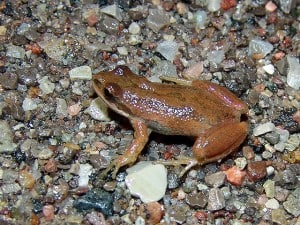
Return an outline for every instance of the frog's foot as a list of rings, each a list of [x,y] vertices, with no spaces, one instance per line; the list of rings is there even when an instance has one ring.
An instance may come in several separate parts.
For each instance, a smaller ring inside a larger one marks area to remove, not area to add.
[[[159,160],[155,163],[171,166],[175,166],[186,165],[185,167],[180,173],[179,177],[181,177],[188,171],[193,167],[199,164],[199,163],[196,159],[189,157],[184,157],[186,158],[182,158],[174,160],[167,160],[169,161],[163,160]]]

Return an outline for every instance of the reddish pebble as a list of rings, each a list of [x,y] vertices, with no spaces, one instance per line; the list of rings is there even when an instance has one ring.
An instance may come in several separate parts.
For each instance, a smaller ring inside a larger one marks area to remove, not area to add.
[[[204,221],[206,220],[208,216],[206,212],[204,211],[197,211],[194,215],[198,220],[199,221],[203,222]]]
[[[234,166],[232,167],[226,171],[225,172],[228,182],[236,186],[241,186],[245,178],[246,174],[246,172],[241,170],[236,166]]]
[[[247,170],[247,175],[249,180],[254,182],[258,181],[262,179],[266,176],[267,172],[266,169],[267,165],[266,161],[255,161],[257,162],[252,162],[248,163]]]
[[[276,4],[275,4],[271,1],[270,1],[266,3],[265,8],[267,12],[274,12],[277,8]]]
[[[159,223],[164,213],[164,211],[163,207],[160,203],[156,202],[151,202],[146,205],[147,215],[147,224],[155,224]]]
[[[72,116],[76,116],[80,111],[82,107],[81,107],[79,103],[72,105],[68,107],[68,111],[67,109],[69,115]]]
[[[300,124],[300,110],[297,110],[293,116],[293,118],[292,116],[293,120],[297,122],[299,126]]]
[[[55,160],[52,158],[50,158],[46,164],[45,167],[44,166],[46,172],[48,173],[52,173],[57,171],[57,166]]]
[[[278,52],[273,55],[273,59],[277,60],[281,60],[285,55],[285,53],[283,52]]]
[[[30,219],[30,225],[39,225],[40,224],[39,217],[35,214],[31,214]]]
[[[248,160],[250,160],[254,159],[255,155],[254,151],[253,151],[252,147],[248,146],[244,146],[246,147],[243,147],[242,152],[243,152],[243,156]]]
[[[87,19],[87,21],[88,25],[92,27],[96,25],[95,24],[98,22],[98,18],[95,14],[91,14]]]
[[[37,55],[41,53],[42,52],[42,48],[36,43],[32,43],[34,44],[27,45],[25,46],[26,50],[31,50],[32,53]]]
[[[227,10],[236,6],[237,5],[237,1],[235,0],[222,0],[221,3],[221,7],[223,10]]]
[[[43,210],[43,215],[46,221],[50,221],[54,219],[54,206],[52,205],[46,205],[44,206],[42,212]]]

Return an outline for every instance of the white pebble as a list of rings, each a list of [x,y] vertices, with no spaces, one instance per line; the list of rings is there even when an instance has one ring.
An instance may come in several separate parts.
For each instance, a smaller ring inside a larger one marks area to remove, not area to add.
[[[279,202],[274,198],[270,199],[265,203],[265,205],[266,207],[270,209],[278,209],[279,207]]]
[[[269,176],[273,175],[275,170],[274,167],[270,166],[269,165],[266,169],[268,177]]]
[[[140,162],[132,167],[126,170],[128,172],[128,176],[126,177],[125,182],[129,190],[132,195],[137,196],[145,203],[156,201],[160,200],[165,194],[167,186],[167,171],[164,165],[158,164],[153,164],[150,162]]]
[[[268,64],[268,65],[263,66],[264,71],[267,73],[272,75],[273,73],[274,75],[275,70],[274,66],[272,64]]]
[[[81,66],[79,67],[73,68],[73,69],[69,71],[70,79],[73,80],[77,79],[86,80],[90,80],[92,79],[92,75],[91,68],[88,66]]]
[[[117,50],[120,55],[128,56],[126,55],[128,55],[128,51],[126,47],[117,47]]]
[[[93,167],[89,164],[80,164],[80,167],[78,173],[79,177],[78,182],[78,186],[80,187],[84,187],[88,186],[89,176],[91,175]]]
[[[220,8],[220,6],[221,0],[210,0],[209,2],[208,0],[208,5],[207,7],[210,12],[215,12],[219,10]]]
[[[275,125],[271,122],[266,122],[268,123],[261,124],[254,128],[253,130],[253,134],[254,136],[258,136],[264,134],[275,130]]]
[[[85,111],[85,113],[88,113],[93,119],[101,121],[110,121],[110,119],[108,115],[108,110],[107,106],[99,96],[98,98],[97,98],[93,100],[92,101],[90,105]]]
[[[35,110],[37,107],[38,106],[33,99],[29,98],[25,98],[23,101],[22,107],[24,111],[26,111]]]
[[[38,82],[39,82],[39,87],[42,91],[44,95],[46,95],[52,93],[53,93],[55,87],[54,83],[51,82],[48,78],[48,76],[44,76],[46,77],[42,77]]]
[[[299,59],[298,59],[295,57],[287,56],[287,60],[289,67],[287,77],[287,84],[291,87],[297,90],[298,89],[300,88],[300,64]]]
[[[141,32],[141,28],[138,23],[134,22],[133,22],[129,25],[128,29],[129,33],[136,35],[140,34]]]

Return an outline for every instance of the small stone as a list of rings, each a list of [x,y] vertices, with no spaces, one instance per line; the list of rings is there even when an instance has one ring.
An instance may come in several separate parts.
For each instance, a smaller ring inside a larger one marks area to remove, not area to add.
[[[57,103],[56,104],[56,113],[57,117],[62,119],[63,118],[67,116],[68,115],[67,108],[67,104],[65,99],[60,98],[56,98]]]
[[[93,119],[101,121],[110,121],[110,119],[108,115],[108,108],[104,101],[99,97],[93,100],[92,101],[90,105],[85,111],[85,113],[88,113]]]
[[[38,106],[33,99],[29,98],[25,98],[22,104],[22,107],[24,111],[29,111],[37,109]]]
[[[39,83],[39,87],[42,91],[44,95],[46,95],[52,93],[53,93],[55,86],[55,84],[51,82],[48,78],[48,76],[46,76],[42,78],[38,81]]]
[[[237,1],[235,0],[221,0],[221,7],[223,10],[227,10],[236,6],[237,5]]]
[[[272,158],[273,155],[272,152],[268,151],[263,151],[262,156],[263,159],[268,159]]]
[[[91,189],[93,190],[88,191],[86,195],[80,197],[73,202],[73,206],[80,212],[87,211],[91,211],[89,210],[94,209],[101,212],[105,215],[107,216],[111,216],[113,211],[113,203],[114,199],[112,194],[103,190],[98,188]]]
[[[126,47],[117,47],[117,50],[120,55],[128,56],[126,55],[128,55],[128,51]]]
[[[236,165],[238,168],[238,169],[243,170],[247,165],[247,159],[243,157],[240,157],[234,160]]]
[[[272,1],[268,1],[265,6],[266,11],[269,12],[274,12],[277,8],[276,3],[275,5]]]
[[[274,66],[272,64],[268,64],[268,65],[263,66],[264,71],[269,74],[271,75],[274,74],[275,70]]]
[[[16,150],[17,145],[13,143],[13,140],[14,136],[10,127],[7,121],[3,120],[0,120],[0,131],[1,129],[0,136],[0,153],[10,153]]]
[[[290,192],[286,189],[283,188],[279,186],[275,186],[275,197],[278,201],[282,202],[286,200]]]
[[[67,47],[63,39],[56,39],[54,38],[49,40],[41,42],[38,43],[39,46],[44,49],[45,53],[51,58],[58,61],[62,61],[67,53],[68,48]]]
[[[121,12],[122,12],[120,8],[115,4],[111,5],[109,5],[105,7],[100,10],[101,12],[111,16],[117,19],[118,21],[122,21],[122,16]]]
[[[176,9],[179,15],[184,15],[188,12],[188,8],[187,7],[184,3],[180,2],[176,4]]]
[[[220,189],[216,188],[211,188],[209,192],[208,202],[207,209],[213,211],[223,209],[225,206],[225,199],[223,193]]]
[[[129,35],[128,43],[131,45],[136,45],[142,43],[143,40],[141,36],[139,35],[135,35],[131,34],[133,35]]]
[[[198,193],[192,193],[186,196],[186,202],[192,207],[197,209],[200,208],[204,208],[206,206],[207,202],[207,198],[204,193],[200,192],[196,192]]]
[[[89,178],[90,175],[92,174],[93,168],[90,164],[80,164],[80,167],[78,173],[79,177],[78,182],[78,186],[80,187],[84,187],[88,186]]]
[[[8,45],[10,46],[7,46],[6,56],[9,57],[17,58],[20,59],[24,59],[25,55],[25,50],[21,47],[13,45]]]
[[[275,125],[271,122],[266,122],[268,123],[261,124],[254,128],[253,130],[253,134],[254,136],[258,136],[264,134],[275,130]]]
[[[194,15],[194,20],[196,23],[196,25],[195,26],[197,31],[199,31],[205,28],[208,21],[207,17],[207,13],[206,12],[202,10],[198,10]]]
[[[177,43],[173,41],[164,41],[160,43],[159,43],[156,49],[157,53],[158,52],[168,60],[172,62],[173,62],[176,55],[178,51],[178,47],[179,47]]]
[[[147,26],[156,33],[158,33],[160,29],[161,29],[169,25],[170,24],[170,20],[169,17],[163,10],[159,9],[149,9],[149,14],[147,18]]]
[[[280,6],[281,9],[284,13],[289,14],[293,6],[296,2],[295,0],[279,0]]]
[[[266,207],[270,209],[278,209],[279,207],[279,202],[274,198],[270,199],[265,203],[265,205]]]
[[[16,193],[20,191],[21,189],[20,185],[17,183],[11,183],[7,184],[2,184],[1,189],[1,191],[5,194]]]
[[[271,214],[272,222],[276,224],[285,225],[287,224],[286,216],[284,212],[284,210],[280,209],[274,209]]]
[[[296,57],[287,56],[287,60],[289,67],[287,77],[287,84],[291,87],[297,90],[298,89],[300,88],[300,63],[298,58]]]
[[[18,77],[17,74],[13,73],[5,73],[0,75],[0,85],[5,89],[7,89],[12,90],[17,88],[18,81]]]
[[[128,29],[129,33],[136,35],[139,35],[141,32],[141,28],[139,24],[135,22],[133,22],[129,25]]]
[[[43,208],[43,215],[46,221],[50,221],[54,219],[55,214],[54,213],[54,206],[52,205],[45,205]]]
[[[91,68],[88,66],[81,66],[79,67],[73,68],[73,69],[69,71],[70,79],[73,80],[77,79],[84,80],[90,80],[92,79],[92,75]]]
[[[70,116],[74,116],[78,115],[78,114],[82,108],[83,107],[79,104],[81,103],[77,103],[77,104],[72,105],[68,107],[67,111]]]
[[[266,41],[263,41],[259,39],[252,39],[249,44],[249,49],[248,53],[251,57],[256,58],[263,58],[273,50],[273,45]]]
[[[2,36],[6,35],[7,28],[4,26],[0,26],[0,36]]]
[[[298,217],[300,214],[300,197],[299,192],[300,194],[300,188],[297,188],[293,193],[289,195],[287,199],[283,204],[284,207],[286,211],[293,215],[294,217]]]
[[[241,170],[236,166],[234,166],[229,169],[225,171],[225,172],[228,182],[232,184],[237,186],[241,186],[243,182],[246,175],[246,172]]]
[[[125,182],[129,190],[132,195],[137,196],[145,203],[156,201],[160,200],[164,195],[167,187],[167,172],[166,168],[162,165],[158,164],[153,165],[151,162],[139,162],[134,166],[126,170],[129,175],[125,178]]]
[[[246,146],[242,148],[243,155],[247,160],[251,160],[254,159],[255,155],[254,151],[253,151],[252,147],[248,146]]]
[[[266,169],[267,166],[265,161],[255,161],[257,162],[252,162],[248,163],[247,169],[247,173],[249,180],[255,182],[260,180],[264,178],[266,175],[267,174]]]
[[[267,180],[263,185],[263,186],[265,190],[266,196],[269,198],[274,198],[275,194],[275,182],[271,180]]]
[[[275,170],[273,166],[269,166],[266,168],[267,172],[268,177],[269,176],[273,175]]]
[[[163,207],[160,203],[156,202],[150,202],[146,204],[146,205],[147,224],[158,224],[160,221],[164,213]]]
[[[274,132],[269,132],[271,133],[268,133],[264,136],[267,141],[271,144],[274,145],[278,143],[280,139],[280,135],[278,133]]]
[[[40,159],[45,160],[50,159],[53,155],[53,151],[51,151],[51,150],[47,148],[43,148],[40,152],[39,150],[38,157]]]
[[[50,158],[47,162],[44,167],[46,172],[48,173],[52,173],[57,171],[57,167],[56,162],[54,158]]]
[[[191,80],[195,80],[200,78],[200,76],[204,69],[203,62],[198,62],[196,63],[188,68],[188,69],[183,72],[182,76],[186,79]]]
[[[293,151],[300,146],[300,139],[298,135],[296,134],[292,134],[294,135],[291,135],[285,144],[285,149],[286,149],[291,152]]]
[[[104,19],[102,19],[99,23],[101,24],[99,24],[103,31],[107,33],[112,35],[116,35],[119,31],[120,22],[116,19],[112,17],[109,16],[105,16]]]
[[[213,187],[219,187],[223,185],[225,181],[226,176],[224,172],[221,171],[213,174],[211,174],[205,177],[205,182],[209,185]]]
[[[214,12],[218,11],[221,7],[221,0],[210,0],[212,1],[208,1],[208,5],[207,8],[210,12]]]
[[[29,172],[25,170],[21,170],[23,171],[20,171],[18,179],[20,185],[23,187],[28,189],[32,189],[33,188],[35,183],[35,179],[32,173]]]

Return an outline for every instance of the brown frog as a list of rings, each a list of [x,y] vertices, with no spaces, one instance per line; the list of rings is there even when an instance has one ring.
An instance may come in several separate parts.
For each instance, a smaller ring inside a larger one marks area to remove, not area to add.
[[[144,77],[134,74],[127,66],[119,66],[113,70],[108,72],[101,72],[93,76],[93,86],[96,92],[112,110],[129,119],[134,130],[134,140],[124,153],[113,161],[103,174],[105,174],[114,167],[113,177],[115,177],[119,169],[124,166],[133,164],[144,147],[148,140],[149,135],[152,131],[167,135],[177,135],[188,136],[196,138],[192,149],[194,158],[183,159],[175,162],[172,161],[168,164],[188,164],[183,173],[196,164],[202,165],[211,162],[224,158],[238,148],[246,138],[248,131],[248,125],[246,121],[242,121],[248,110],[248,106],[227,89],[211,82],[197,80],[184,82],[188,85],[153,83],[149,81]]]

